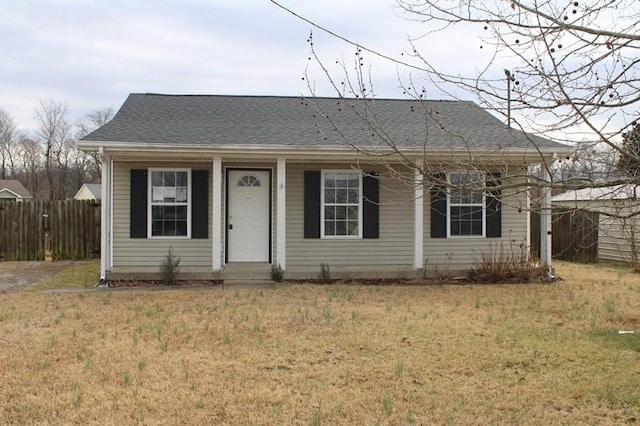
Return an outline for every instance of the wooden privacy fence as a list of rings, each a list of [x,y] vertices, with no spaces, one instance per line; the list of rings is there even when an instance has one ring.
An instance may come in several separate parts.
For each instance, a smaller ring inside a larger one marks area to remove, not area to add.
[[[553,208],[552,216],[552,256],[557,259],[585,263],[593,263],[598,261],[598,235],[599,213],[590,211]],[[540,216],[538,212],[531,211],[531,247],[534,255],[539,256],[540,252]]]
[[[48,251],[54,260],[73,259],[86,259],[100,256],[100,205],[93,201],[74,201],[26,201],[22,202],[8,201],[0,202],[0,261],[44,260]]]

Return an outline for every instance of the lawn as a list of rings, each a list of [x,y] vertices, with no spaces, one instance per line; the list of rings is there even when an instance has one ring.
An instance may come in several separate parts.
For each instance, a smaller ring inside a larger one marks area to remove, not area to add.
[[[616,424],[640,422],[640,276],[619,268],[559,263],[556,271],[565,279],[554,284],[438,286],[393,286],[279,285],[274,289],[111,292],[55,295],[32,292],[0,294],[0,423],[169,424]],[[619,334],[619,330],[635,330],[637,334]]]

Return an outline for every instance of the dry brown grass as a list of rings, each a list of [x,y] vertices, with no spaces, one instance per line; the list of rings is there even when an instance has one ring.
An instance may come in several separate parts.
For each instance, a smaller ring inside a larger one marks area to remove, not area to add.
[[[556,269],[566,280],[555,284],[440,286],[423,287],[282,285],[275,289],[120,292],[50,295],[29,292],[0,294],[0,423],[167,424],[614,424],[640,421],[640,335],[634,334],[617,335],[617,330],[640,329],[640,276],[614,268],[561,264]]]

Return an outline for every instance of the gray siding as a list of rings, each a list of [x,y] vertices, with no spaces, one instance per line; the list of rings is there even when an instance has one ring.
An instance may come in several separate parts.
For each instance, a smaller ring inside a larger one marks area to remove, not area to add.
[[[379,239],[304,239],[304,201],[303,184],[305,170],[338,169],[350,169],[350,164],[299,164],[289,163],[287,167],[287,194],[286,198],[287,218],[287,271],[319,271],[320,263],[327,263],[333,271],[350,272],[385,270],[392,272],[404,271],[412,268],[413,258],[413,205],[411,192],[405,184],[384,177],[380,178]],[[361,167],[367,171],[374,171],[380,167]]]
[[[424,258],[423,263],[426,267],[428,272],[435,272],[433,268],[437,268],[440,272],[465,270],[473,266],[474,261],[484,252],[490,252],[501,249],[508,250],[527,250],[527,229],[528,219],[527,198],[523,187],[517,189],[505,190],[502,195],[502,238],[463,237],[441,238],[431,238],[430,231],[431,218],[430,199],[429,191],[425,191],[424,215]],[[524,177],[512,178],[505,177],[501,180],[505,186],[511,183],[519,183],[524,185],[525,181]]]
[[[211,239],[196,239],[178,238],[166,239],[156,238],[152,239],[142,238],[129,238],[130,226],[130,170],[165,166],[169,168],[179,167],[203,169],[209,169],[209,187],[212,188],[211,163],[193,163],[189,162],[171,163],[164,163],[152,162],[138,163],[115,161],[113,171],[113,254],[113,265],[115,269],[148,271],[157,269],[170,246],[181,261],[180,266],[183,271],[206,271],[211,269],[212,259],[212,244]],[[209,222],[211,222],[211,209],[209,209]],[[212,231],[211,226],[209,230],[209,237]]]
[[[608,217],[601,215],[599,220],[598,241],[598,258],[601,260],[607,260],[623,262],[627,262],[631,260],[631,242],[634,238],[638,247],[640,250],[640,224],[637,218],[633,218],[625,219]]]
[[[340,274],[378,272],[397,276],[413,269],[414,239],[414,212],[413,187],[401,181],[386,176],[380,166],[361,166],[366,171],[380,171],[379,239],[304,239],[304,170],[349,169],[349,164],[317,164],[288,162],[287,166],[286,189],[286,263],[288,273],[315,276],[322,262],[329,264],[333,271]],[[130,170],[161,166],[206,169],[210,170],[210,188],[214,187],[211,162],[137,162],[115,161],[113,172],[114,181],[113,194],[113,266],[116,271],[155,272],[170,246],[181,259],[182,272],[206,272],[211,270],[213,251],[212,239],[129,239],[129,222]],[[424,258],[429,269],[437,264],[439,269],[459,270],[469,268],[482,252],[499,248],[517,249],[526,244],[528,211],[524,194],[503,194],[502,213],[502,238],[454,238],[434,239],[430,238],[430,202],[427,188],[424,201]],[[224,260],[225,194],[224,170],[228,168],[272,169],[272,213],[271,217],[272,261],[277,264],[276,253],[277,236],[276,223],[276,166],[275,162],[255,163],[223,161],[223,175],[219,182],[222,187],[222,223],[214,226],[223,235],[219,254]],[[209,220],[211,224],[212,211],[210,207]],[[209,236],[215,229],[210,226]]]

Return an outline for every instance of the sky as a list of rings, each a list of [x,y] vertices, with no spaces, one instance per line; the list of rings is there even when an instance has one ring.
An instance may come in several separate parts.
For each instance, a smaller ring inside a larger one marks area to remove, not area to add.
[[[72,122],[91,112],[108,107],[119,108],[129,93],[266,95],[310,96],[310,85],[318,96],[335,96],[317,63],[309,61],[310,49],[307,40],[312,29],[314,45],[322,61],[339,80],[341,73],[336,61],[352,66],[355,48],[317,29],[266,0],[138,0],[111,0],[107,2],[88,0],[0,0],[0,108],[11,114],[20,130],[34,131],[37,126],[35,111],[41,101],[67,102]],[[403,59],[409,48],[408,37],[419,35],[423,30],[418,23],[406,19],[391,0],[320,0],[312,1],[280,0],[281,4],[346,38],[393,57]],[[437,64],[452,69],[482,60],[478,44],[462,32],[458,38],[421,40],[421,49]],[[365,69],[372,77],[374,91],[378,97],[403,98],[400,82],[412,78],[420,83],[420,73],[407,70],[365,52]],[[441,93],[428,93],[429,98],[443,98]]]

